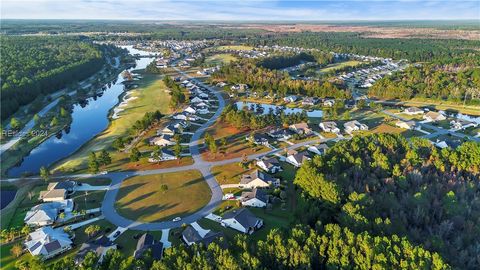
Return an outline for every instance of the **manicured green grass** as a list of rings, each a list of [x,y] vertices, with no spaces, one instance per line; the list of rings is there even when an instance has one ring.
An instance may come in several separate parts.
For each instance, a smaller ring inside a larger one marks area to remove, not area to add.
[[[119,137],[126,137],[127,131],[132,125],[136,121],[142,118],[146,112],[151,112],[158,110],[165,114],[171,113],[169,106],[170,97],[160,75],[142,74],[143,78],[136,82],[140,87],[130,91],[129,97],[137,97],[134,99],[130,100],[126,106],[122,107],[123,111],[119,114],[120,118],[112,120],[108,128],[103,132],[83,146],[80,150],[65,160],[62,161],[55,166],[54,170],[65,171],[69,171],[76,170],[87,167],[88,156],[92,150],[96,152],[105,149],[110,152],[112,159],[112,164],[106,168],[107,170],[111,167],[116,167],[120,164],[128,162],[128,155],[115,151],[111,146],[114,140]]]
[[[215,65],[221,65],[231,63],[229,62],[237,60],[237,58],[231,54],[216,54],[211,56],[210,56],[205,59],[205,64],[209,66]]]
[[[210,190],[207,184],[204,180],[199,171],[192,170],[172,173],[142,176],[138,176],[127,179],[123,182],[118,194],[115,206],[119,214],[129,219],[149,222],[163,220],[169,220],[178,216],[184,216],[195,212],[207,204],[211,197]],[[168,190],[164,191],[160,190],[162,185],[167,185]]]
[[[362,63],[362,62],[354,60],[352,60],[350,61],[340,62],[331,64],[326,66],[326,67],[319,70],[319,72],[323,73],[328,72],[334,71],[348,66],[352,66],[353,67],[358,65]]]

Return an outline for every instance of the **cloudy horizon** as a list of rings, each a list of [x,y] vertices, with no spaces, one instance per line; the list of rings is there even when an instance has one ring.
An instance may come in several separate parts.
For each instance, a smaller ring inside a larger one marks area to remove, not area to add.
[[[412,0],[390,1],[286,1],[279,0],[221,1],[201,1],[141,0],[137,1],[117,0],[73,0],[69,1],[49,0],[2,0],[1,19],[75,19],[104,20],[162,20],[185,21],[207,21],[211,20],[224,21],[317,21],[382,20],[480,20],[480,1],[455,1],[451,0],[435,1],[420,1]]]

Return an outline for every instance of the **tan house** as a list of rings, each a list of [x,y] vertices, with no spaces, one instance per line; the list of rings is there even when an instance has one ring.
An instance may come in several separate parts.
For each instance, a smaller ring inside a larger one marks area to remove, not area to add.
[[[312,133],[312,129],[310,129],[307,123],[303,122],[301,123],[293,124],[289,126],[289,129],[293,131],[298,134],[304,135],[308,135]]]
[[[446,117],[444,115],[437,112],[436,112],[431,111],[427,113],[422,117],[426,120],[430,122],[435,122],[439,121],[446,120]]]

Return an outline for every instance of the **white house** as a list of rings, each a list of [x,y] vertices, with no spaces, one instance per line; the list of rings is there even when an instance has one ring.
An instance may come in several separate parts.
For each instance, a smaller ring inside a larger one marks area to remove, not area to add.
[[[72,198],[67,200],[59,201],[43,203],[35,206],[30,209],[26,214],[24,221],[27,225],[32,226],[44,226],[53,224],[57,220],[59,213],[63,212],[68,213],[73,211],[74,204]]]
[[[439,121],[446,120],[446,118],[443,114],[436,112],[431,111],[427,113],[422,117],[426,120],[430,122],[435,122]]]
[[[293,102],[297,101],[298,97],[297,99],[297,96],[293,95],[291,95],[284,98],[285,103],[286,102]]]
[[[471,127],[477,127],[478,125],[477,123],[461,119],[457,119],[450,121],[450,124],[452,129],[461,130]]]
[[[186,112],[192,114],[196,114],[197,112],[197,110],[190,106],[188,107],[185,109],[184,108],[184,112]]]
[[[344,123],[345,132],[349,133],[350,134],[354,131],[364,130],[368,130],[368,126],[364,124],[362,124],[356,120],[352,120],[354,121],[351,121]]]
[[[267,188],[271,186],[272,185],[277,187],[280,183],[279,179],[277,179],[273,177],[266,173],[259,171],[260,170],[256,170],[252,172],[253,173],[243,175],[239,184],[239,187],[244,188]]]
[[[199,103],[204,102],[204,100],[199,98],[200,97],[195,97],[189,102],[196,104],[194,103]]]
[[[258,218],[254,215],[246,208],[241,208],[226,213],[223,215],[221,223],[222,226],[231,228],[239,231],[246,234],[251,234],[263,226],[263,219]]]
[[[148,160],[149,162],[154,163],[164,161],[172,160],[176,160],[177,158],[173,152],[167,149],[162,149],[161,152],[160,156],[159,154],[159,159],[157,159],[154,157],[154,153],[152,152],[150,157]]]
[[[155,145],[162,146],[166,146],[175,145],[176,143],[172,138],[170,135],[165,135],[164,133],[164,135],[152,138],[150,141],[150,144]]]
[[[32,255],[37,256],[41,256],[42,259],[48,259],[65,252],[71,249],[73,243],[70,238],[68,234],[64,232],[62,228],[53,229],[51,226],[45,226],[47,227],[42,227],[29,234],[24,244],[26,248]]]
[[[320,145],[313,146],[309,146],[306,150],[316,154],[321,155],[325,154],[326,151],[329,147],[325,144],[318,144]]]
[[[335,122],[330,121],[328,122],[321,122],[319,125],[319,126],[324,132],[339,133],[340,131],[340,130]]]
[[[256,207],[260,207],[261,208],[266,207],[266,206],[268,202],[268,195],[261,189],[256,189],[256,188],[251,191],[246,192],[242,192],[240,199],[242,206]]]
[[[246,137],[247,142],[248,141],[250,141],[258,145],[262,145],[267,146],[269,145],[269,141],[267,136],[263,134],[257,133],[254,134]]]
[[[403,121],[399,120],[401,121],[397,121],[395,125],[400,128],[406,129],[413,130],[415,129],[416,125],[415,121]]]
[[[275,173],[282,170],[282,169],[278,160],[274,157],[270,158],[265,157],[256,161],[256,165],[265,171],[271,173]]]
[[[323,106],[332,107],[334,106],[335,102],[336,101],[332,99],[328,99],[323,102]]]
[[[405,114],[412,115],[423,114],[424,112],[424,111],[416,107],[410,107],[406,108],[403,112]]]
[[[306,151],[304,151],[302,152],[288,155],[286,159],[286,161],[296,167],[300,167],[306,160],[310,160],[311,159],[309,155]]]
[[[174,124],[170,124],[166,126],[159,132],[157,130],[157,135],[163,134],[172,136],[179,132],[178,128],[173,125]]]

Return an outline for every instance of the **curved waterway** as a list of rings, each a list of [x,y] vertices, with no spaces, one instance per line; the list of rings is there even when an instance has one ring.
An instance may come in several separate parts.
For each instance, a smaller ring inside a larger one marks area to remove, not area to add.
[[[84,144],[108,127],[109,121],[108,115],[110,110],[119,103],[119,97],[125,90],[122,76],[118,75],[117,80],[103,91],[101,96],[87,99],[87,102],[74,105],[72,116],[72,122],[68,129],[62,131],[61,135],[57,134],[49,138],[32,150],[30,154],[24,158],[22,162],[8,171],[8,175],[13,176],[19,176],[23,173],[38,173],[41,166],[48,166],[59,160],[64,158],[72,154]],[[136,60],[136,66],[128,70],[139,69],[143,69],[155,58],[149,57],[144,57]],[[135,55],[148,55],[149,53],[135,49],[131,46],[122,46],[120,47],[128,49],[130,54]]]

